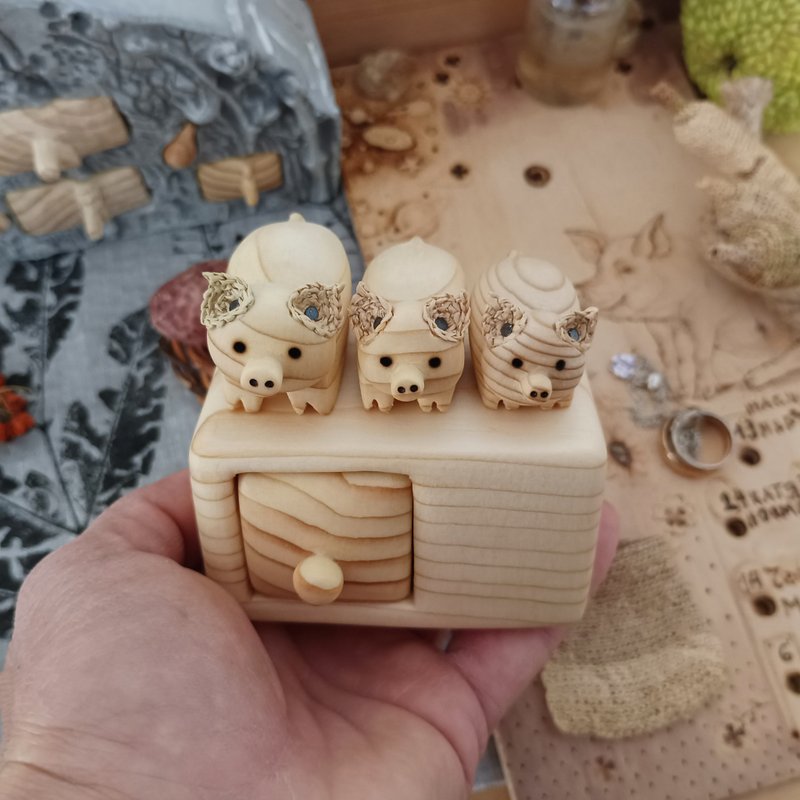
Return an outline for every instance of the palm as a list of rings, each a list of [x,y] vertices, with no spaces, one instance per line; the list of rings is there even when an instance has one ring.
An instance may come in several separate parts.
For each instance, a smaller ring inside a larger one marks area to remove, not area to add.
[[[556,638],[547,631],[467,632],[457,633],[446,653],[436,648],[430,635],[403,630],[252,624],[229,595],[201,575],[178,565],[197,558],[185,474],[168,479],[114,507],[78,540],[44,561],[23,588],[6,674],[10,679],[5,759],[28,763],[35,744],[36,767],[66,783],[99,788],[101,796],[204,800],[247,797],[454,798],[464,796],[489,732],[513,697],[540,666]],[[613,546],[602,549],[605,563]]]

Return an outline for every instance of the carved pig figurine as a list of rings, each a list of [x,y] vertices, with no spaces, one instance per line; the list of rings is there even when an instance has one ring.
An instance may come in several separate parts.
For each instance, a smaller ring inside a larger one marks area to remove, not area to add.
[[[224,377],[225,398],[234,406],[240,401],[247,412],[259,412],[264,399],[284,392],[296,413],[303,413],[307,404],[325,415],[333,409],[340,385],[347,334],[345,322],[351,282],[349,262],[340,239],[325,227],[305,221],[300,214],[292,214],[289,221],[264,226],[249,234],[234,251],[226,273],[204,273],[209,283],[202,302],[201,321],[208,329],[208,344],[212,359]]]
[[[464,338],[469,320],[469,300],[466,293],[462,267],[452,255],[415,237],[411,241],[386,249],[371,262],[357,288],[351,304],[351,318],[358,344],[358,370],[363,406],[369,410],[375,403],[381,411],[388,411],[396,401],[404,402],[417,401],[422,411],[430,412],[435,405],[441,412],[447,409],[464,366],[465,356]]]
[[[540,408],[567,407],[571,403],[573,391],[584,371],[585,353],[592,343],[597,319],[597,308],[591,307],[581,311],[574,286],[556,266],[542,260],[521,256],[513,252],[482,276],[472,295],[472,319],[470,327],[470,344],[474,368],[481,397],[486,406],[496,409],[501,402],[508,409],[530,406]]]

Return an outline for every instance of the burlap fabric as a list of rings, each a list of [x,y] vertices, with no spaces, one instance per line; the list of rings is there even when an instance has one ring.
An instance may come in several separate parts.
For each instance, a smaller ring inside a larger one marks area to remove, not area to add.
[[[690,718],[701,706],[720,695],[725,685],[725,671],[720,640],[708,630],[674,563],[669,545],[661,536],[623,543],[606,581],[592,601],[582,622],[570,633],[542,674],[548,707],[559,730],[575,735],[589,734],[605,738],[618,738],[651,732],[678,720]]]

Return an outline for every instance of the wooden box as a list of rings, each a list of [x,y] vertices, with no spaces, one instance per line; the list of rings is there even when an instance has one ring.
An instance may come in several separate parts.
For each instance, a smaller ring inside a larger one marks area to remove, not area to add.
[[[398,404],[388,413],[363,410],[351,340],[339,399],[331,415],[294,414],[284,396],[272,397],[259,414],[230,409],[223,397],[220,375],[214,377],[191,446],[190,469],[206,573],[235,596],[252,619],[420,627],[512,627],[574,622],[581,617],[587,600],[604,485],[606,446],[587,380],[583,378],[568,409],[491,410],[482,405],[470,370],[465,371],[448,413],[424,413],[414,404]],[[340,599],[327,605],[307,605],[292,590],[294,566],[314,552],[323,552],[341,565],[345,583]]]

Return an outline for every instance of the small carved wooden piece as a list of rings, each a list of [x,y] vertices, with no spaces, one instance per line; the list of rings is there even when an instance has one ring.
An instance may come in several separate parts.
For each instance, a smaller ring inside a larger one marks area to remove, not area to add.
[[[280,156],[275,153],[260,153],[245,157],[238,157],[202,164],[198,168],[198,178],[203,197],[210,202],[221,202],[243,198],[246,204],[251,207],[257,205],[260,192],[279,187],[283,182]]]
[[[584,371],[585,353],[592,344],[597,318],[597,308],[580,309],[574,287],[557,267],[551,263],[513,253],[490,268],[481,278],[473,293],[470,332],[471,353],[480,395],[486,407],[496,408],[501,404],[510,409],[528,406],[545,409],[570,406],[573,392]]]
[[[208,329],[209,354],[225,378],[225,395],[231,406],[241,403],[247,412],[259,412],[265,398],[285,393],[296,413],[302,413],[309,404],[321,414],[331,413],[338,394],[347,336],[345,321],[351,282],[349,262],[341,241],[326,227],[306,222],[300,214],[292,214],[288,222],[263,226],[247,236],[232,254],[226,273],[205,272],[209,285],[202,302],[201,321]]]
[[[183,169],[191,165],[197,157],[197,125],[187,122],[170,142],[164,148],[163,155],[164,163],[176,170]]]
[[[358,369],[363,405],[367,410],[376,404],[381,411],[389,411],[396,402],[417,402],[422,410],[428,412],[434,407],[446,412],[464,367],[465,355],[464,337],[469,323],[469,301],[465,288],[463,269],[452,255],[415,237],[412,241],[391,247],[377,256],[368,267],[351,304],[351,318],[358,344]]]
[[[127,144],[129,138],[126,126],[111,100],[107,96],[81,99],[60,99],[38,108],[17,109],[0,113],[0,175],[12,175],[33,170],[43,181],[52,182],[58,180],[63,170],[80,166],[83,156]]]
[[[11,191],[6,196],[8,205],[24,231],[32,235],[45,235],[82,225],[88,238],[94,241],[101,239],[106,222],[118,215],[145,205],[150,201],[150,196],[138,170],[132,167],[122,167],[99,174],[85,181],[71,180],[62,180],[55,183]]]
[[[380,473],[336,473],[280,474],[246,474],[239,477],[238,490],[245,555],[251,582],[258,591],[266,596],[286,598],[295,596],[314,605],[328,604],[340,598],[344,601],[393,601],[407,597],[411,588],[412,493],[410,480],[404,476]]]

